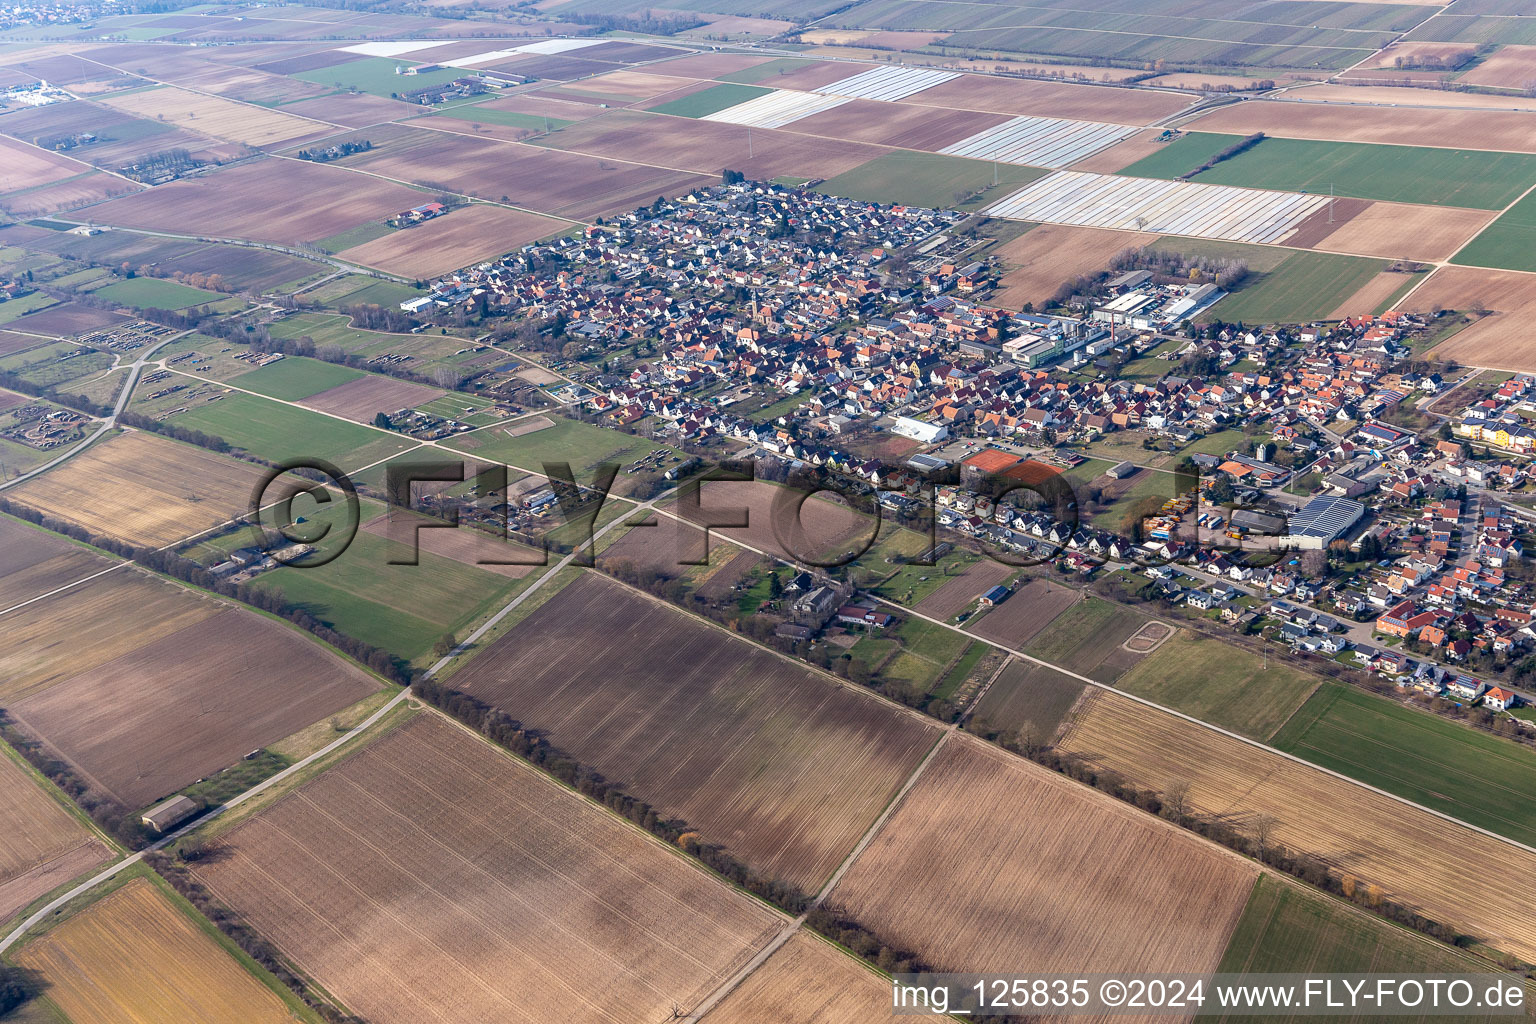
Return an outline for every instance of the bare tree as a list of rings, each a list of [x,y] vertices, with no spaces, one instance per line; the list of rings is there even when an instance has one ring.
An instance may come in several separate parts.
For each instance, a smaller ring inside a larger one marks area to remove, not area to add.
[[[1163,804],[1169,818],[1176,822],[1182,822],[1189,812],[1189,796],[1191,785],[1187,780],[1179,779],[1169,782],[1163,794]]]
[[[1272,815],[1265,813],[1261,813],[1254,816],[1251,826],[1255,839],[1259,846],[1261,862],[1265,857],[1269,844],[1280,821]]]

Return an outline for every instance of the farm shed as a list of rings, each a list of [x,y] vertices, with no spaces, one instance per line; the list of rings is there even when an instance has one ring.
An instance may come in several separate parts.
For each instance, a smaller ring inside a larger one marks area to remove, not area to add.
[[[1137,472],[1138,468],[1135,464],[1129,461],[1122,461],[1107,471],[1107,475],[1114,479],[1119,480],[1127,478]]]
[[[200,805],[184,795],[178,795],[152,808],[141,817],[143,824],[162,834],[200,810]]]

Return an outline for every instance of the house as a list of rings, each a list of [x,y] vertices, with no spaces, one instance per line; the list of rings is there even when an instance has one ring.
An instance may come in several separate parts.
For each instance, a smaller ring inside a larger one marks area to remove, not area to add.
[[[1485,707],[1494,710],[1505,710],[1518,704],[1520,699],[1514,692],[1499,686],[1492,686],[1483,695],[1483,703]]]
[[[1467,699],[1474,699],[1483,692],[1484,682],[1465,675],[1457,675],[1448,679],[1445,684],[1445,689],[1449,694]]]
[[[195,814],[202,809],[201,805],[184,795],[178,795],[152,808],[144,813],[141,820],[144,825],[159,833],[164,833]]]
[[[1208,610],[1220,603],[1220,599],[1210,592],[1199,590],[1195,590],[1190,592],[1186,600],[1186,605],[1202,610]]]
[[[892,617],[888,614],[860,605],[845,605],[837,609],[835,616],[838,622],[847,625],[854,625],[872,629],[884,628],[892,622]]]

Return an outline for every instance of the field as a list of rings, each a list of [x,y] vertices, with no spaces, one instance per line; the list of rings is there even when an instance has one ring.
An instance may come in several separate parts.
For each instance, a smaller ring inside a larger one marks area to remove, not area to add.
[[[1489,312],[1433,350],[1436,357],[1456,360],[1465,364],[1512,370],[1536,370],[1536,344],[1528,328],[1528,315],[1536,309],[1536,290],[1531,289],[1531,278],[1525,274],[1447,266],[1439,269],[1401,305],[1405,309],[1432,312],[1441,309],[1483,309]]]
[[[82,546],[73,544],[13,519],[0,516],[0,614],[16,605],[113,565],[113,561]]]
[[[1267,189],[1327,193],[1331,187],[1336,195],[1408,203],[1495,210],[1508,206],[1536,181],[1536,156],[1478,150],[1334,142],[1268,137],[1251,148],[1225,160],[1193,179],[1201,182]],[[1157,154],[1122,169],[1123,174],[1145,177],[1173,178],[1189,172],[1225,148],[1241,140],[1239,136],[1194,132],[1164,146]]]
[[[1200,719],[1261,740],[1272,736],[1319,686],[1319,678],[1279,662],[1265,665],[1259,656],[1214,639],[1183,631],[1172,637],[1123,676],[1116,684],[1119,688]]]
[[[189,445],[134,431],[99,442],[67,462],[11,491],[13,498],[40,511],[77,524],[91,531],[135,544],[165,545],[248,511],[260,469]]]
[[[1085,684],[1055,671],[1020,659],[1013,659],[991,685],[973,713],[973,718],[979,725],[1013,734],[1029,736],[1039,742],[1049,743],[1062,725],[1069,711],[1084,691]]]
[[[361,529],[400,544],[415,545],[419,551],[510,578],[521,579],[548,560],[546,555],[529,546],[497,538],[482,530],[465,526],[444,530],[439,519],[393,507],[382,515],[362,524]]]
[[[509,430],[494,428],[455,438],[447,446],[488,462],[498,460],[527,471],[541,471],[544,463],[570,462],[577,483],[589,483],[597,467],[608,462],[618,462],[621,468],[615,483],[615,492],[624,493],[626,480],[632,479],[623,470],[637,459],[664,447],[646,439],[561,417],[554,420],[554,425],[532,432],[513,436]]]
[[[1188,783],[1192,809],[1246,829],[1259,813],[1276,820],[1272,841],[1317,855],[1337,870],[1353,873],[1364,884],[1380,884],[1388,897],[1415,907],[1423,914],[1528,959],[1536,952],[1536,921],[1528,912],[1536,893],[1536,856],[1452,822],[1417,810],[1333,776],[1107,692],[1097,692],[1086,700],[1059,746],[1142,786],[1162,790],[1174,783]],[[1496,863],[1504,868],[1495,878],[1476,871],[1425,870],[1425,865]]]
[[[142,807],[238,760],[244,754],[345,708],[378,687],[376,682],[293,629],[241,609],[229,609],[89,669],[14,704],[8,709],[20,725],[43,739],[84,778],[128,808]]]
[[[167,86],[146,91],[107,96],[103,102],[120,110],[179,126],[207,136],[257,147],[286,142],[330,130],[330,126],[320,122],[256,106]]]
[[[380,57],[352,60],[341,64],[292,73],[292,78],[345,91],[354,89],[375,96],[388,98],[394,93],[407,89],[422,88],[450,81],[464,74],[461,69],[445,68],[423,72],[404,80],[395,72],[402,60]],[[431,60],[431,55],[427,52],[419,60]]]
[[[118,282],[96,290],[92,294],[127,306],[176,310],[203,303],[220,301],[228,296],[181,284],[174,281],[145,278],[136,278]]]
[[[382,376],[370,375],[347,382],[306,397],[304,405],[363,423],[372,423],[378,412],[392,413],[402,410],[427,405],[445,396],[445,392],[410,382]]]
[[[5,750],[0,750],[0,923],[16,911],[68,879],[108,859],[107,850],[100,842]]]
[[[1259,879],[1217,970],[1224,973],[1464,973],[1484,970],[1487,966],[1448,947],[1294,883],[1266,874]],[[1312,1019],[1297,1015],[1291,1020]]]
[[[937,728],[689,618],[686,614],[591,575],[574,582],[476,658],[451,684],[546,732],[552,743],[670,815],[679,816],[702,835],[765,874],[811,889],[827,878],[935,739]]]
[[[1020,649],[1082,598],[1081,591],[1042,579],[1035,579],[1019,589],[1000,604],[990,610],[969,629],[977,635],[1014,649]]]
[[[1220,301],[1214,308],[1214,313],[1227,322],[1259,323],[1304,322],[1329,315],[1360,291],[1388,265],[1384,261],[1357,257],[1297,251],[1290,255],[1275,269],[1261,273],[1253,280]]]
[[[0,193],[44,185],[85,173],[89,167],[63,155],[53,153],[10,139],[0,139],[0,153],[4,170],[0,172]]]
[[[779,918],[639,832],[456,727],[430,715],[402,726],[224,836],[196,869],[199,879],[352,1011],[378,1024],[473,1020],[537,1021],[663,1020],[673,1005],[690,1006],[741,967],[781,924]]]
[[[769,94],[770,90],[749,85],[726,83],[713,86],[677,99],[660,103],[649,108],[655,113],[694,118],[702,118],[740,103],[746,102]]]
[[[696,525],[708,526],[712,540],[728,540],[784,558],[804,562],[814,559],[835,558],[864,545],[875,529],[874,520],[826,493],[802,500],[803,491],[766,481],[743,482],[708,480],[680,488],[679,497],[665,505],[671,512]],[[709,525],[716,520],[741,522],[744,516],[746,527]],[[684,496],[696,493],[699,499],[696,509]]]
[[[1206,971],[1214,968],[1241,913],[1256,870],[1242,861],[1108,797],[960,734],[951,739],[829,897],[890,944],[913,951],[939,970],[980,972],[1009,970],[1027,962],[1033,971]]]
[[[790,130],[823,137],[898,147],[915,150],[936,151],[1007,121],[1003,115],[978,112],[946,110],[868,100],[855,99],[795,121]]]
[[[1039,169],[928,153],[897,151],[880,156],[869,162],[830,178],[818,187],[820,191],[862,201],[909,204],[934,208],[945,207],[972,208],[978,204],[977,192],[984,198],[1000,198],[1015,186],[1036,180],[1046,172]],[[994,176],[999,184],[994,188]]]
[[[1536,754],[1529,748],[1344,685],[1325,683],[1271,741],[1275,747],[1528,845],[1536,845],[1536,812],[1521,795],[1536,785]]]
[[[210,174],[180,180],[92,208],[92,220],[109,224],[175,232],[195,223],[205,235],[251,239],[288,244],[316,241],[421,204],[421,192],[373,177],[353,174],[341,168],[301,161],[266,159],[223,168]],[[304,203],[287,202],[292,196],[304,196]]]
[[[1528,45],[1505,45],[1485,57],[1470,69],[1456,77],[1459,83],[1497,88],[1507,88],[1524,91],[1528,88],[1533,79],[1533,69],[1536,65],[1536,48]]]
[[[1161,237],[1155,234],[1042,224],[997,247],[993,253],[1006,267],[991,302],[1016,310],[1029,303],[1039,305],[1052,298],[1062,285],[1079,275],[1100,270],[1122,250],[1151,244]]]
[[[709,1014],[707,1019],[715,1024],[861,1024],[891,1015],[891,992],[884,978],[823,940],[802,930],[789,940]],[[952,1018],[923,1014],[912,1019],[923,1024],[943,1024]]]
[[[503,254],[570,227],[567,222],[514,210],[482,204],[476,204],[408,229],[397,231],[339,252],[340,258],[409,278],[431,279],[452,270]]]
[[[1366,89],[1352,88],[1332,98],[1359,98],[1350,104],[1309,102],[1270,102],[1255,100],[1222,106],[1191,123],[1198,130],[1244,136],[1261,131],[1273,137],[1394,145],[1416,147],[1431,139],[1438,146],[1460,149],[1512,153],[1536,153],[1536,134],[1531,133],[1528,115],[1519,112],[1419,107],[1364,106]],[[1400,89],[1376,90],[1394,102],[1409,102]],[[1428,91],[1412,90],[1411,96],[1435,95]],[[1476,97],[1478,103],[1488,106],[1488,97]]]
[[[1067,670],[1104,682],[1112,682],[1139,659],[1137,655],[1123,650],[1120,646],[1144,624],[1146,618],[1134,610],[1094,597],[1089,597],[1058,617],[1030,641],[1024,652]]]
[[[176,414],[167,421],[176,426],[198,430],[220,437],[255,456],[277,464],[296,458],[318,457],[349,469],[369,464],[416,445],[410,438],[347,422],[261,397],[230,391],[212,401],[196,401],[188,411]]]
[[[1427,261],[1445,260],[1493,219],[1493,214],[1483,211],[1377,202],[1370,204],[1341,223],[1330,233],[1312,243],[1310,247],[1324,251]]]
[[[991,559],[985,558],[972,563],[961,572],[940,585],[915,605],[917,611],[940,619],[950,619],[972,605],[982,593],[1008,579],[1016,570]],[[937,564],[933,569],[936,574],[939,570]]]
[[[207,1024],[285,1024],[294,1018],[285,1001],[245,969],[147,879],[139,878],[106,896],[25,946],[16,958],[22,966],[40,973],[46,985],[45,995],[76,1024],[118,1024],[122,1022],[197,1021]]]
[[[1174,93],[1035,81],[979,75],[963,75],[915,94],[904,102],[963,110],[988,111],[1013,115],[1032,115],[1098,121],[1130,125],[1146,124],[1165,117],[1189,105],[1191,97]]]
[[[1454,256],[1452,262],[1460,264],[1521,271],[1536,271],[1536,251],[1532,247],[1536,239],[1536,196],[1527,195],[1505,212]]]

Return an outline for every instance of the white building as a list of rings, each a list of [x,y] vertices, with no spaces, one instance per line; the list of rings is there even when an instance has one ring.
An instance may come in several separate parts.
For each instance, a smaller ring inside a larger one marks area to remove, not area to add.
[[[925,444],[931,444],[946,439],[949,435],[948,426],[941,424],[931,423],[903,416],[897,416],[891,429],[893,433],[919,441]]]

